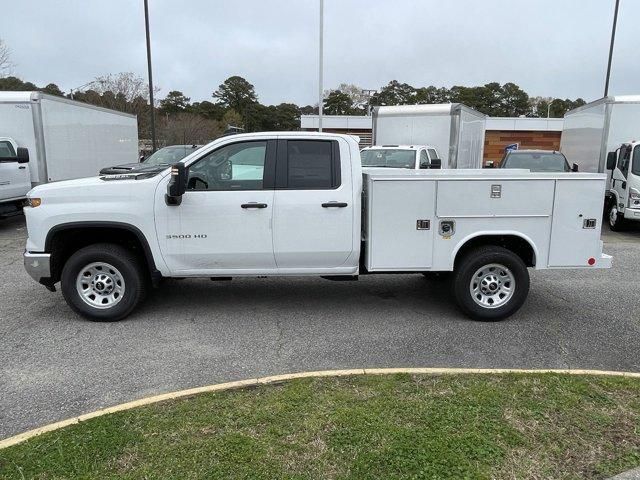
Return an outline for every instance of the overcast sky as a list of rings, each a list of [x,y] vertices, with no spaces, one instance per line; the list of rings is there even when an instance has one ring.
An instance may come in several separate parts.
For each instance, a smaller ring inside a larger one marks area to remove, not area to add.
[[[416,86],[478,85],[493,81],[516,83],[531,95],[594,99],[602,96],[613,13],[613,0],[325,0],[325,89],[346,82],[377,89],[394,79]],[[149,0],[154,80],[163,97],[169,90],[181,90],[194,101],[211,99],[211,92],[227,77],[240,74],[253,84],[262,104],[290,102],[303,105],[317,102],[318,22],[319,0]],[[131,71],[146,78],[143,0],[24,0],[10,2],[0,17],[0,35],[11,49],[15,75],[41,86],[52,81],[67,91],[104,74]],[[611,94],[640,94],[640,37],[637,29],[640,12],[639,0],[621,0],[610,90]]]

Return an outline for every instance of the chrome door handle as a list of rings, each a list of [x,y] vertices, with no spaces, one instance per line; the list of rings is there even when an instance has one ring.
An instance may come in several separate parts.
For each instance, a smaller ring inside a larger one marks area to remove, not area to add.
[[[333,201],[333,202],[322,203],[322,207],[325,208],[343,208],[348,206],[348,203],[344,202],[337,202]]]
[[[241,208],[246,209],[260,209],[267,208],[267,204],[263,203],[260,203],[252,202],[250,203],[243,204],[242,203]]]
[[[25,169],[26,167],[24,166],[20,166],[17,168],[21,169]]]

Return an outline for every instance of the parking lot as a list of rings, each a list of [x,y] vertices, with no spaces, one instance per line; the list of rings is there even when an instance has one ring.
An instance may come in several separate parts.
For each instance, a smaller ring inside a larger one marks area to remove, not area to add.
[[[640,231],[615,234],[604,228],[605,251],[615,256],[612,270],[547,271],[533,272],[530,297],[521,312],[501,323],[470,322],[456,310],[443,283],[416,275],[363,276],[359,282],[333,282],[315,278],[245,279],[214,283],[203,280],[166,281],[128,320],[117,323],[91,323],[71,313],[59,292],[51,293],[31,280],[21,266],[26,230],[22,217],[0,222],[0,438],[75,415],[157,393],[256,376],[310,370],[368,367],[423,367],[586,368],[640,372],[640,278],[637,273],[640,250]]]

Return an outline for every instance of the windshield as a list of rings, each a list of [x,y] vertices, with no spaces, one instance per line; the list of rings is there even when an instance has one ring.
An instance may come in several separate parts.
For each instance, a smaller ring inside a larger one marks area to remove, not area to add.
[[[500,168],[515,168],[528,169],[533,172],[566,172],[570,171],[568,164],[564,155],[560,153],[528,152],[510,153],[503,162]]]
[[[361,152],[362,166],[369,167],[402,168],[415,168],[415,162],[416,154],[415,150],[389,149],[375,149],[373,150],[364,150]]]
[[[147,165],[170,165],[178,162],[194,151],[197,150],[191,146],[172,146],[163,148],[157,151],[144,160],[143,163]]]
[[[12,144],[8,141],[0,141],[0,157],[8,158],[12,157],[16,157],[16,153],[14,149]]]

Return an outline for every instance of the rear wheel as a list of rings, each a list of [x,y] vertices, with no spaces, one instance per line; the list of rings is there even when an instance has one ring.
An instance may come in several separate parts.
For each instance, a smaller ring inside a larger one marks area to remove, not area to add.
[[[473,319],[483,321],[496,321],[504,319],[516,312],[523,304],[528,294],[529,286],[529,276],[526,265],[518,255],[511,251],[502,247],[492,246],[484,246],[475,249],[465,254],[457,263],[453,278],[453,290],[456,301],[461,310]]]
[[[110,244],[96,244],[81,249],[74,253],[65,264],[61,276],[61,290],[66,301],[74,311],[93,321],[117,321],[127,317],[143,298],[146,292],[146,279],[138,257],[128,250],[118,245]]]
[[[621,231],[625,228],[625,223],[624,214],[618,211],[616,202],[612,200],[609,210],[608,216],[609,226],[612,231]]]

